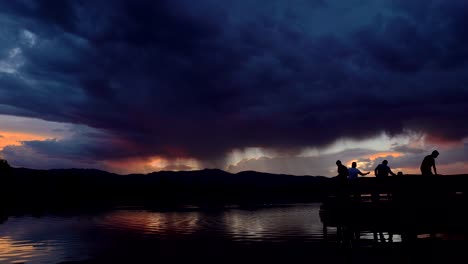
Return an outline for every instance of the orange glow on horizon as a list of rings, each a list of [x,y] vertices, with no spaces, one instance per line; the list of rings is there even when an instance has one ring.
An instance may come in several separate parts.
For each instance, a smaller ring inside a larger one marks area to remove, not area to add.
[[[400,152],[381,152],[373,154],[368,157],[371,161],[373,161],[379,158],[384,158],[390,156],[397,158],[395,157],[400,157],[404,156],[404,154]]]
[[[168,166],[168,162],[167,160],[160,157],[156,157],[152,159],[151,158],[150,164],[152,167],[159,168],[163,168],[167,166]]]
[[[176,171],[195,170],[200,169],[200,163],[195,159],[191,158],[187,158],[167,159],[163,157],[157,156],[152,157],[144,158],[134,158],[117,160],[107,161],[105,163],[107,168],[106,169],[113,172],[121,174],[144,173],[149,173],[164,170],[172,171]]]
[[[42,141],[48,139],[48,137],[44,136],[26,133],[18,132],[8,132],[0,131],[0,149],[1,151],[4,147],[12,145],[17,146],[22,145],[22,141],[29,141],[38,140]]]
[[[404,156],[404,154],[399,152],[377,152],[379,153],[375,153],[368,156],[366,155],[362,156],[358,159],[353,159],[345,162],[344,164],[349,166],[347,167],[351,167],[352,162],[356,162],[358,168],[366,167],[368,165],[373,163],[376,159],[380,158],[384,158],[389,156],[396,157],[400,157]],[[360,161],[360,159],[362,159],[368,159],[371,161]]]

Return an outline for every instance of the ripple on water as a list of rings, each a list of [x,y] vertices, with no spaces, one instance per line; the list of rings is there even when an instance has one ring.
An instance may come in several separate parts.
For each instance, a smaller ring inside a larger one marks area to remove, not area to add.
[[[149,236],[154,236],[161,239],[176,238],[202,235],[205,236],[220,237],[236,241],[252,241],[273,240],[280,241],[300,237],[306,240],[322,238],[322,226],[315,207],[304,206],[300,207],[270,208],[253,210],[229,209],[223,211],[215,212],[193,211],[171,212],[152,212],[141,210],[117,210],[102,217],[98,224],[101,228],[123,232],[134,232]]]
[[[190,241],[227,241],[239,243],[276,242],[294,241],[303,242],[312,242],[322,239],[322,227],[318,214],[318,205],[293,205],[295,206],[259,208],[252,210],[246,210],[237,208],[215,211],[196,210],[169,212],[159,212],[122,208],[103,213],[92,215],[64,217],[65,216],[23,217],[11,218],[0,226],[0,262],[54,263],[66,260],[81,260],[108,248],[119,248],[126,244],[129,238],[136,247],[147,245],[148,241],[165,241],[169,240],[178,241],[185,240]]]

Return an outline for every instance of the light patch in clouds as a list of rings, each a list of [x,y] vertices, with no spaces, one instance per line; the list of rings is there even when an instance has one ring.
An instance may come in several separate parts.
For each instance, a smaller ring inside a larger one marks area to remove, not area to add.
[[[102,168],[103,165],[94,157],[89,158],[76,155],[77,151],[91,147],[98,148],[97,146],[91,146],[94,138],[102,137],[97,130],[92,129],[85,126],[72,124],[47,121],[35,118],[20,117],[7,115],[0,115],[0,134],[4,137],[0,137],[0,156],[8,160],[12,166],[25,167],[39,169],[62,168]]]
[[[180,158],[172,159],[172,160],[159,157],[151,159],[150,166],[150,171],[173,170],[177,171],[182,170],[187,170],[202,169],[200,166],[199,162],[195,159],[185,158]]]
[[[21,41],[29,47],[33,47],[36,44],[37,40],[37,36],[32,32],[28,30],[23,30],[21,33]]]
[[[227,155],[227,168],[234,166],[240,162],[247,160],[252,160],[276,158],[283,156],[301,157],[303,158],[325,156],[337,154],[350,149],[364,149],[368,150],[365,154],[361,154],[350,160],[343,160],[343,162],[351,162],[355,160],[355,158],[362,158],[365,156],[367,159],[374,160],[380,157],[393,156],[397,157],[403,155],[401,152],[395,151],[390,151],[394,146],[401,145],[406,145],[410,144],[414,145],[414,138],[419,139],[420,137],[416,133],[408,133],[400,135],[390,136],[388,134],[382,133],[375,137],[363,140],[349,139],[348,138],[336,140],[333,144],[323,148],[311,147],[306,147],[296,155],[289,153],[283,155],[275,151],[257,147],[246,148],[242,150],[238,149],[234,150]]]
[[[227,155],[226,161],[228,166],[239,163],[243,160],[248,159],[258,159],[263,157],[270,158],[271,158],[277,155],[271,151],[269,151],[263,148],[255,147],[249,147],[251,148],[239,149],[235,149],[229,153]]]
[[[461,174],[466,173],[468,164],[468,144],[462,142],[431,142],[425,134],[415,133],[407,133],[393,137],[383,134],[375,138],[360,141],[344,139],[339,140],[327,148],[308,148],[297,156],[247,156],[239,162],[227,165],[227,170],[231,172],[238,172],[246,170],[255,170],[264,172],[300,175],[336,176],[335,160],[341,160],[345,166],[350,167],[352,162],[357,162],[358,168],[365,172],[372,171],[368,177],[372,177],[375,167],[385,159],[389,161],[389,165],[395,174],[400,171],[406,174],[420,174],[419,167],[424,157],[430,154],[434,149],[438,149],[441,153],[436,162],[439,174]]]
[[[0,131],[1,135],[0,136],[0,152],[4,147],[8,146],[12,146],[16,145],[17,146],[21,145],[23,141],[40,140],[45,140],[48,138],[38,135],[31,134],[25,133],[18,133],[10,132]]]
[[[8,54],[6,58],[0,58],[0,73],[13,74],[17,73],[19,69],[24,63],[24,59],[22,55],[22,50],[18,47],[9,50]]]
[[[0,131],[5,131],[5,132],[35,135],[42,138],[55,138],[59,139],[63,138],[68,137],[73,133],[72,130],[76,125],[64,123],[54,122],[47,121],[35,118],[22,117],[7,115],[0,115]]]
[[[350,149],[367,149],[377,151],[387,151],[396,145],[407,144],[413,140],[417,135],[413,133],[407,133],[399,135],[394,136],[390,136],[384,132],[379,135],[368,139],[362,140],[343,138],[339,139],[325,148],[306,148],[298,155],[304,157],[312,157],[320,155],[324,155],[342,152],[343,150]]]
[[[23,167],[35,169],[57,169],[80,168],[89,168],[98,169],[102,168],[102,163],[99,161],[87,159],[73,159],[47,154],[49,153],[40,152],[25,143],[32,142],[46,142],[44,141],[27,141],[19,146],[10,145],[5,147],[0,153],[13,167]]]
[[[61,139],[66,137],[71,133],[70,128],[73,126],[66,124],[46,121],[34,118],[21,117],[5,115],[0,115],[0,151],[9,146],[21,146],[23,142],[32,141],[43,141],[49,139]]]
[[[396,157],[400,157],[404,156],[404,154],[400,152],[381,152],[373,154],[369,155],[366,155],[366,159],[367,158],[372,161],[373,161],[379,158],[384,158],[389,156]]]

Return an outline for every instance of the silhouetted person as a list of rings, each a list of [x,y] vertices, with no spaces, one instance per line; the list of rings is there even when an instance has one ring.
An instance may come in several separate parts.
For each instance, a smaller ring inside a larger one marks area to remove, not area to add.
[[[337,196],[340,201],[341,202],[345,202],[348,197],[347,188],[347,178],[349,174],[347,167],[342,164],[340,160],[336,161],[338,175],[337,176],[337,185],[338,191]]]
[[[361,196],[355,181],[358,177],[358,175],[364,176],[369,174],[371,172],[363,173],[358,169],[355,167],[357,167],[357,163],[356,162],[352,162],[352,167],[348,169],[348,174],[349,172],[348,178],[350,186],[350,190],[354,199],[360,199]]]
[[[369,174],[371,172],[363,173],[358,169],[355,167],[357,167],[357,163],[356,162],[352,162],[352,167],[348,169],[348,174],[349,172],[348,178],[349,180],[353,180],[358,178],[358,175],[364,176]]]
[[[387,177],[390,173],[392,176],[396,176],[396,174],[392,172],[390,168],[387,164],[388,164],[388,162],[387,160],[383,160],[383,162],[376,167],[374,173],[375,171],[375,176],[378,178],[382,178]]]
[[[336,161],[338,175],[337,176],[339,180],[346,180],[349,174],[347,167],[343,165],[341,161],[339,160]]]
[[[437,158],[439,154],[440,153],[436,150],[434,150],[431,155],[427,155],[423,160],[421,164],[420,168],[422,175],[437,175],[437,172],[435,162],[435,158]],[[434,174],[432,173],[431,168],[432,167],[434,171]]]
[[[376,188],[377,186],[377,190],[373,191],[372,194],[372,200],[376,201],[380,199],[380,194],[384,189],[385,191],[384,184],[384,179],[388,177],[389,174],[393,175],[391,176],[396,176],[396,174],[392,172],[390,168],[387,164],[388,164],[388,160],[383,160],[383,162],[376,167],[374,173],[377,178],[376,182],[377,182]],[[387,194],[387,198],[391,195]]]

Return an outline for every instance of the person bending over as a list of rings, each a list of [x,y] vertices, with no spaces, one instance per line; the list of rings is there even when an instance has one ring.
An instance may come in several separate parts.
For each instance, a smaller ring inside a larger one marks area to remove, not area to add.
[[[375,171],[375,176],[379,178],[387,177],[390,173],[392,176],[396,176],[396,174],[392,172],[390,168],[387,164],[388,164],[388,162],[387,160],[383,160],[383,162],[376,167],[374,173]]]
[[[435,163],[435,158],[437,158],[439,154],[440,153],[436,150],[434,150],[431,155],[427,155],[423,160],[421,164],[420,168],[422,175],[437,175],[437,171]],[[434,174],[432,173],[431,168],[433,168],[434,172]]]

